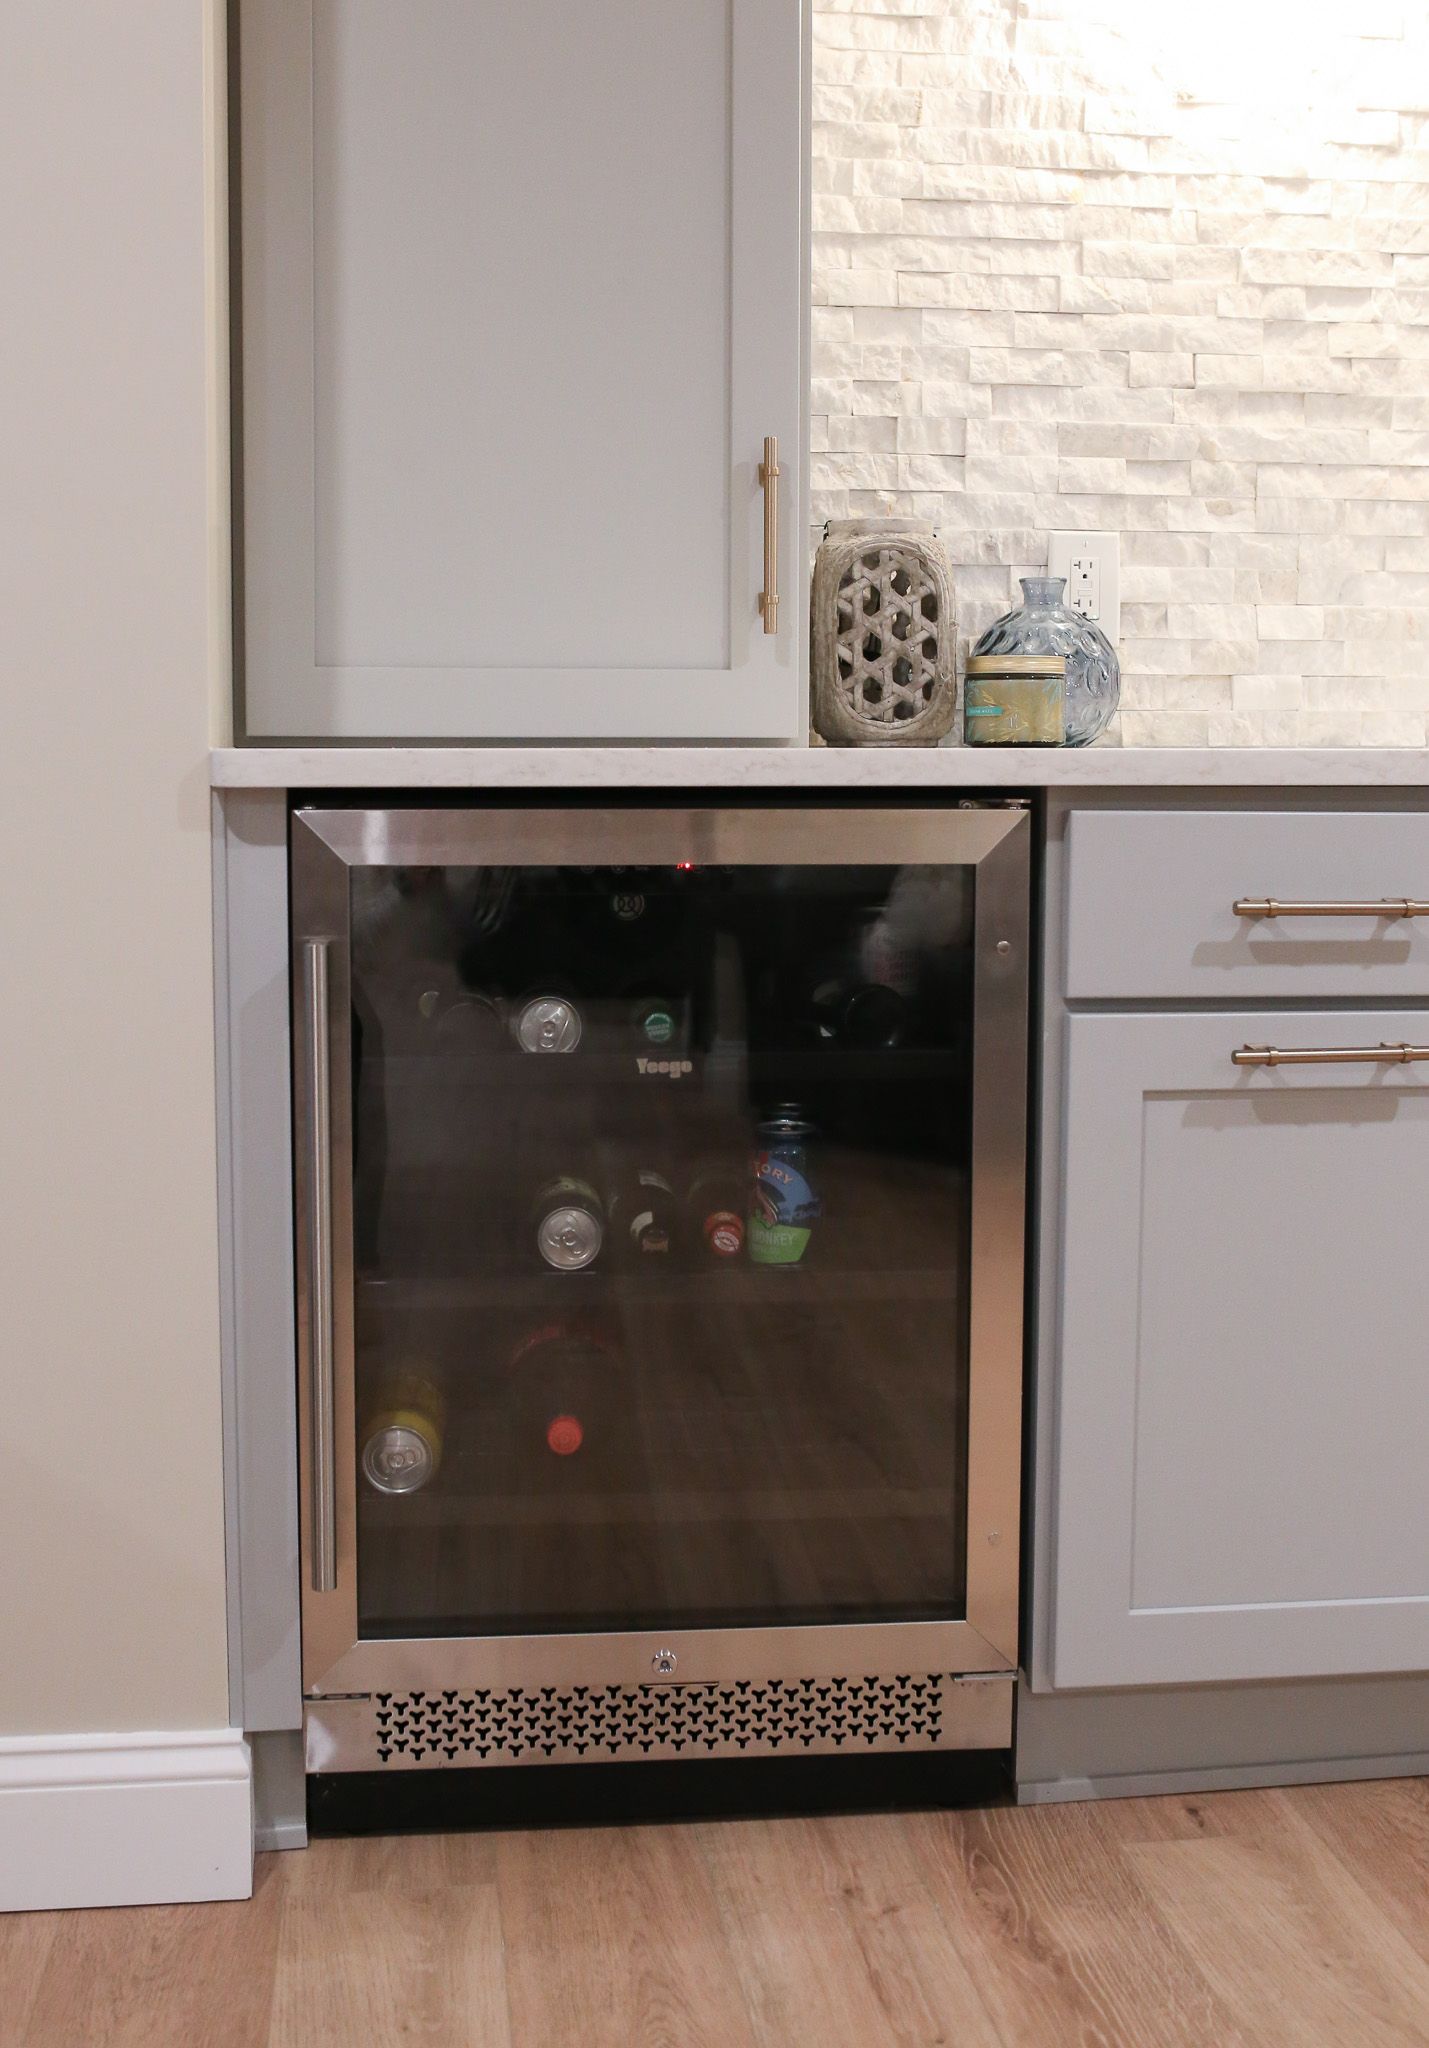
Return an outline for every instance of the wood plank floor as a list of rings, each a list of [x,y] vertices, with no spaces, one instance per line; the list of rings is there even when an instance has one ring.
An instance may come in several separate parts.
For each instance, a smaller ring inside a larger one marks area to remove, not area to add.
[[[0,2040],[12,2048],[378,2048],[397,2043],[487,2048],[881,2048],[881,2043],[991,2048],[1370,2048],[1429,2043],[1429,1781],[1409,1780],[1052,1808],[327,1841],[303,1853],[260,1858],[255,1898],[245,1904],[12,1916],[0,1922]]]

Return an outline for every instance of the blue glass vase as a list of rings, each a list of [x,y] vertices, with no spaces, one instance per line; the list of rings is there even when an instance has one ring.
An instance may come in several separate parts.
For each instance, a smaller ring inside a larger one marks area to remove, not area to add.
[[[1048,654],[1065,657],[1065,744],[1078,747],[1092,742],[1104,731],[1119,704],[1120,669],[1117,654],[1102,630],[1092,621],[1073,611],[1063,600],[1066,579],[1051,576],[1021,578],[1023,603],[1000,619],[983,634],[972,651],[975,656],[1007,654],[1030,655]]]

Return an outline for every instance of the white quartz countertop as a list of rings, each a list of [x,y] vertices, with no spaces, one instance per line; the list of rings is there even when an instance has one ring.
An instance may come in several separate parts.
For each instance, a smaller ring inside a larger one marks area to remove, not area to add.
[[[857,788],[1070,788],[1429,787],[1429,748],[1131,748],[1043,749],[954,747],[907,749],[722,746],[432,746],[260,746],[216,749],[211,756],[211,782],[219,788],[351,789]]]

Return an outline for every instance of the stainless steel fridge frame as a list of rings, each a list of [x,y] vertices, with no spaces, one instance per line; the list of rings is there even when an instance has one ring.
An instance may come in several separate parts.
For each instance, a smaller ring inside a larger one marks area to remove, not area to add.
[[[292,813],[292,911],[303,1671],[310,1770],[777,1751],[860,1748],[1001,1747],[1010,1739],[1011,1683],[1018,1657],[1031,823],[1025,807],[1009,803],[923,806],[488,807],[476,801],[456,807],[308,805]],[[975,867],[966,1568],[965,1616],[936,1621],[362,1640],[358,1618],[349,918],[349,870],[357,866],[658,865],[953,865]],[[754,1731],[709,1716],[732,1698],[756,1706]]]

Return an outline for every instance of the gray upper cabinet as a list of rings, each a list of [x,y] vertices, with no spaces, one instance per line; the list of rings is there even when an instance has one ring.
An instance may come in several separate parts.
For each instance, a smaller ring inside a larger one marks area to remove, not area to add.
[[[242,0],[240,18],[242,548],[240,558],[244,730],[250,737],[440,739],[791,739],[801,732],[807,618],[803,500],[805,27],[800,0]],[[768,435],[778,441],[777,631],[764,631],[765,501],[759,470]]]
[[[1076,1015],[1068,1019],[1051,1678],[1058,1688],[1152,1685],[1429,1669],[1429,1257],[1429,1066],[1385,1064],[1235,1067],[1231,1053],[1247,1043],[1324,1049],[1426,1041],[1425,1011]]]

